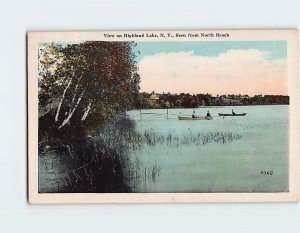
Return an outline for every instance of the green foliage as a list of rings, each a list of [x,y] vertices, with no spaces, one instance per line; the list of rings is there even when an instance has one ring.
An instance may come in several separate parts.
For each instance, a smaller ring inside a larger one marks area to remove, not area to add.
[[[70,44],[65,47],[58,46],[53,44],[40,49],[39,70],[40,68],[39,83],[39,101],[40,109],[44,107],[50,102],[56,102],[55,115],[52,126],[59,129],[67,127],[81,126],[100,125],[112,119],[116,113],[132,106],[134,99],[138,94],[140,78],[137,72],[137,68],[135,60],[135,56],[132,49],[135,44],[131,42],[97,42],[93,41],[76,44]]]
[[[198,107],[199,103],[199,101],[197,97],[196,96],[192,96],[188,94],[186,95],[184,95],[182,101],[183,99],[182,104],[182,106],[185,108],[193,108]]]

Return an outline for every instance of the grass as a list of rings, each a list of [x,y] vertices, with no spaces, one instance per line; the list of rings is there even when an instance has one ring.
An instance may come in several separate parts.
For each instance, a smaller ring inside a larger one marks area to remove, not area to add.
[[[131,152],[140,150],[144,147],[154,147],[158,145],[165,145],[171,147],[178,147],[186,145],[191,145],[204,146],[211,143],[225,144],[243,138],[240,134],[228,132],[193,132],[189,128],[185,134],[180,136],[171,132],[164,134],[159,134],[152,129],[148,129],[141,133],[135,131],[133,122],[127,120],[107,127],[93,137],[89,136],[79,140],[72,140],[57,144],[53,149],[44,147],[40,149],[40,154],[47,157],[47,153],[51,153],[52,161],[45,161],[46,164],[52,164],[50,171],[48,167],[39,166],[39,172],[45,172],[51,174],[52,180],[46,182],[53,184],[58,184],[44,189],[39,189],[40,191],[47,190],[47,192],[89,192],[93,193],[110,192],[131,192],[131,186],[135,187],[139,182],[155,182],[160,173],[160,169],[159,164],[143,165],[137,156],[133,162],[129,155]],[[60,159],[53,161],[53,157]],[[47,184],[39,184],[42,186],[47,186]],[[45,145],[45,141],[41,144]]]
[[[164,144],[172,147],[176,146],[178,147],[182,145],[190,145],[192,144],[202,146],[206,144],[212,143],[216,143],[223,144],[238,140],[242,138],[241,134],[229,132],[208,132],[204,133],[200,132],[193,132],[189,129],[184,136],[179,136],[175,134],[170,132],[165,135],[157,133],[151,128],[144,131],[144,133],[139,133],[132,131],[122,131],[120,132],[116,131],[112,133],[116,136],[114,141],[109,140],[109,143],[113,143],[113,147],[120,141],[124,142],[130,148],[134,150],[139,149],[143,146],[147,145],[148,146],[155,146],[159,144]],[[107,135],[103,135],[104,139]]]

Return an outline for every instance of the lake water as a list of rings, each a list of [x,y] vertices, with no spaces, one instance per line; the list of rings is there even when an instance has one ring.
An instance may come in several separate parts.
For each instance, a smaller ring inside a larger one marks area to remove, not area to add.
[[[289,106],[276,106],[234,106],[235,113],[248,113],[243,117],[217,117],[218,113],[231,113],[232,107],[215,107],[195,109],[197,115],[205,116],[208,109],[214,118],[213,120],[178,120],[177,115],[191,116],[193,109],[169,109],[167,118],[167,109],[142,110],[143,115],[137,110],[128,111],[128,119],[132,120],[135,124],[134,130],[142,135],[154,135],[159,142],[152,144],[144,144],[138,149],[129,150],[128,169],[128,184],[133,192],[284,192],[288,191],[288,140]],[[216,141],[214,137],[220,138],[220,134],[226,140]],[[263,174],[267,171],[271,174]]]

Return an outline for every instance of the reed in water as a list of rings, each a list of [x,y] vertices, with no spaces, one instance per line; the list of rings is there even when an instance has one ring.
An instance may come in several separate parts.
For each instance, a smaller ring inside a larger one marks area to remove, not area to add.
[[[50,181],[44,182],[52,185],[52,187],[43,188],[39,191],[60,192],[131,192],[128,182],[133,180],[135,184],[143,180],[146,182],[155,182],[160,173],[160,167],[156,164],[146,167],[137,161],[136,163],[130,163],[128,155],[133,151],[138,151],[145,147],[154,147],[160,145],[166,145],[172,147],[178,147],[186,145],[191,145],[204,146],[212,143],[225,144],[242,138],[241,134],[229,132],[200,132],[189,129],[185,133],[180,136],[174,132],[170,132],[162,134],[155,132],[152,128],[144,130],[143,132],[138,132],[132,127],[120,127],[112,125],[94,136],[89,136],[80,140],[62,143],[60,146],[54,149],[45,149],[41,154],[41,161],[47,165],[41,164],[41,171],[48,172],[47,177],[52,177]],[[43,155],[47,155],[52,161],[44,161]],[[50,176],[50,173],[57,175]]]

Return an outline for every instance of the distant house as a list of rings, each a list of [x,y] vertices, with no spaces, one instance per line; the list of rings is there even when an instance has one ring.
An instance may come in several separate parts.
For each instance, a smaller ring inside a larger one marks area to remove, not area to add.
[[[159,103],[160,97],[158,94],[153,94],[149,97],[148,101],[149,107],[152,108],[158,108],[160,107]]]
[[[159,100],[160,98],[161,97],[157,94],[152,94],[149,99],[152,100]]]

